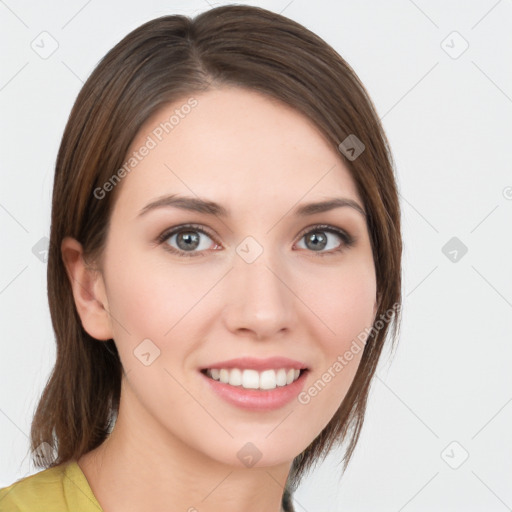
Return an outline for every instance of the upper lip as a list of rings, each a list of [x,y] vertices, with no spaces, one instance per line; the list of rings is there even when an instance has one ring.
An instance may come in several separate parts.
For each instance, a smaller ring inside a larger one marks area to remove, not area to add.
[[[242,358],[237,358],[213,363],[207,366],[202,368],[202,370],[211,369],[228,369],[232,368],[247,369],[253,369],[259,371],[270,369],[279,369],[283,368],[288,369],[299,369],[297,370],[307,369],[307,366],[299,361],[284,357],[274,357],[262,359],[250,357],[240,357]]]

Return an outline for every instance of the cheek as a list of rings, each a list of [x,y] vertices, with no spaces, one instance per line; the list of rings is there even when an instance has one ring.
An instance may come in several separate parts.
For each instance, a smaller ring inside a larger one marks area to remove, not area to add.
[[[153,337],[163,340],[165,336],[205,294],[210,284],[197,273],[189,269],[181,269],[175,266],[175,271],[170,271],[169,266],[163,266],[140,254],[138,257],[135,251],[130,257],[123,260],[123,264],[111,270],[110,275],[109,305],[113,316],[121,322],[126,329],[114,326],[115,331],[122,336],[126,335],[126,330],[138,337]]]
[[[329,354],[338,353],[362,332],[371,327],[374,317],[374,309],[376,297],[376,280],[372,262],[356,261],[352,264],[330,269],[314,276],[308,276],[309,278],[302,288],[302,296],[305,303],[317,319],[316,323],[317,329],[315,339],[320,340]],[[317,282],[317,287],[311,284]]]
[[[183,362],[194,348],[194,343],[188,343],[190,332],[187,331],[187,319],[193,312],[192,308],[205,293],[207,287],[194,272],[170,272],[168,267],[164,268],[149,263],[147,258],[133,251],[129,258],[124,258],[122,266],[110,267],[109,298],[115,340],[131,393],[137,396],[140,403],[157,416],[161,410],[169,411],[176,407],[194,410],[194,404],[191,398],[173,378]]]
[[[365,334],[369,332],[373,324],[376,293],[376,282],[373,266],[361,263],[339,268],[331,274],[328,280],[324,274],[322,280],[318,275],[316,282],[323,285],[322,291],[308,286],[309,292],[304,288],[304,301],[313,312],[310,318],[314,319],[309,324],[311,331],[311,338],[316,340],[319,357],[302,396],[299,402],[318,411],[318,428],[322,428],[337,410],[348,390],[357,371],[364,349]]]

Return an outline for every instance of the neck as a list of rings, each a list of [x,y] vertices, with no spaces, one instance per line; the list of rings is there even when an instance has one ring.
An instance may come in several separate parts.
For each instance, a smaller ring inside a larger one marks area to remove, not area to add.
[[[98,447],[80,458],[78,463],[86,477],[95,496],[105,512],[152,510],[181,510],[189,512],[238,512],[242,510],[249,512],[280,512],[283,492],[292,462],[274,466],[249,468],[230,465],[208,457],[204,452],[193,448],[182,439],[178,439],[146,416],[149,412],[141,410],[133,399],[121,403],[115,427],[109,437]]]

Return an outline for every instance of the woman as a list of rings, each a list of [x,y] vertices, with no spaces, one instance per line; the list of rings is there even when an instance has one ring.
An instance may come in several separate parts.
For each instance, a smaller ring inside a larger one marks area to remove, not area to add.
[[[401,245],[399,204],[389,146],[371,101],[353,70],[331,47],[304,27],[280,15],[254,6],[223,6],[194,17],[165,16],[146,23],[129,34],[104,57],[82,88],[66,125],[56,165],[48,269],[49,302],[58,347],[55,367],[36,410],[31,431],[34,460],[43,470],[0,491],[0,510],[221,510],[293,510],[292,495],[304,474],[336,445],[345,443],[344,470],[350,460],[362,427],[369,388],[386,338],[397,339],[401,298]]]

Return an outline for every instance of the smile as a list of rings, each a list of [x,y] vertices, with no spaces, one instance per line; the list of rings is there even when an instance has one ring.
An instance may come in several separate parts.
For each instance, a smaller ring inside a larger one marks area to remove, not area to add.
[[[281,369],[270,369],[262,371],[258,371],[253,369],[227,368],[214,368],[202,370],[205,374],[212,379],[231,386],[240,387],[247,389],[264,390],[269,390],[289,385],[296,381],[304,370],[280,368]]]

